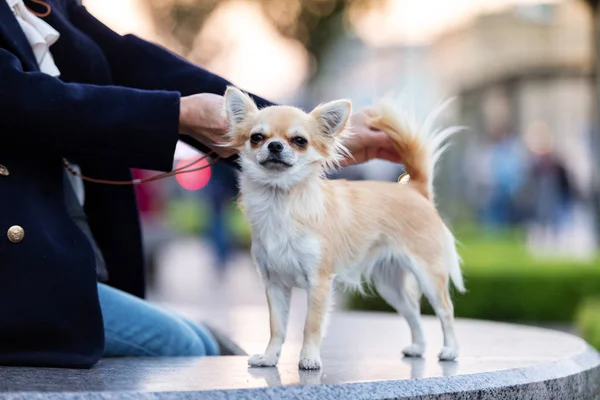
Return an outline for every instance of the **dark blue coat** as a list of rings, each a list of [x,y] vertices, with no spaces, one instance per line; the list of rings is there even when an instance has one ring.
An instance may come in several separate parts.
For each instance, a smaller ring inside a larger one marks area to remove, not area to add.
[[[63,197],[62,157],[81,165],[84,175],[113,180],[131,180],[130,167],[169,172],[172,168],[175,145],[178,139],[179,96],[202,92],[222,94],[229,82],[200,68],[161,48],[130,35],[121,36],[108,29],[74,0],[48,0],[53,12],[44,19],[62,35],[50,49],[61,74],[60,80],[40,73],[32,51],[14,16],[4,0],[0,0],[0,364],[70,367],[91,367],[101,357],[104,344],[102,319],[97,294],[94,252],[89,241],[67,213]],[[140,297],[144,296],[144,265],[139,222],[134,192],[131,186],[110,186],[86,183],[86,210],[91,228],[106,261],[111,285]],[[24,230],[24,239],[16,244],[9,240],[6,231],[15,224]],[[38,5],[26,0],[26,4],[34,10],[43,11]],[[259,105],[268,105],[268,101],[255,97]],[[202,149],[200,143],[185,140]]]

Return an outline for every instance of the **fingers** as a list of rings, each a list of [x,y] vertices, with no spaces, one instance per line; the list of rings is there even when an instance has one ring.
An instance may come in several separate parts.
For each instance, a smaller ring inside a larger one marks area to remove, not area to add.
[[[383,160],[390,161],[388,162],[400,163],[402,162],[402,158],[400,156],[397,152],[384,149],[380,149],[380,150],[377,154],[377,158]]]
[[[376,159],[383,160],[395,163],[401,163],[402,159],[401,155],[396,152],[393,147],[389,148],[375,147],[366,147],[354,152],[352,152],[353,158],[347,158],[340,164],[343,166],[348,166],[356,164],[360,164],[368,161]]]
[[[369,108],[364,108],[353,114],[351,122],[352,130],[355,132],[363,131],[364,132],[379,132],[379,129],[373,127],[369,124],[369,120],[375,115],[373,110]]]
[[[389,153],[397,154],[396,148],[392,140],[386,134],[381,131],[369,131],[368,135],[365,135],[362,141],[363,145],[367,147],[371,147],[380,150],[385,150]]]
[[[380,159],[397,163],[401,162],[401,156],[396,150],[392,141],[384,132],[371,129],[365,124],[365,114],[355,114],[353,117],[353,131],[354,135],[349,138],[345,144],[355,158],[344,160],[343,165],[359,164],[374,159]]]
[[[374,132],[380,132],[380,130],[373,126],[369,124],[370,120],[376,117],[376,114],[372,107],[368,107],[361,110],[361,112],[365,117],[365,124],[368,128],[370,130]]]

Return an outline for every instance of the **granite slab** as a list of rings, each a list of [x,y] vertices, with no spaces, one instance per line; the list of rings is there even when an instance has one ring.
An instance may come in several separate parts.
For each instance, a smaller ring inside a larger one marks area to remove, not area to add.
[[[92,370],[13,368],[0,368],[0,399],[110,399],[121,398],[144,399],[398,399],[600,399],[600,355],[581,339],[566,333],[527,326],[469,320],[457,320],[457,334],[461,343],[461,357],[455,362],[440,362],[435,358],[442,340],[439,322],[431,317],[424,317],[425,330],[429,341],[428,353],[421,359],[409,359],[401,357],[401,349],[408,344],[410,336],[404,320],[393,314],[340,312],[333,314],[323,348],[323,369],[319,371],[298,371],[297,360],[301,342],[302,310],[292,311],[288,339],[278,368],[253,369],[247,367],[247,356],[236,356],[197,358],[138,358],[104,359]],[[190,308],[173,307],[187,316],[199,320],[207,319],[249,354],[262,351],[268,339],[268,316],[263,306],[201,312]]]

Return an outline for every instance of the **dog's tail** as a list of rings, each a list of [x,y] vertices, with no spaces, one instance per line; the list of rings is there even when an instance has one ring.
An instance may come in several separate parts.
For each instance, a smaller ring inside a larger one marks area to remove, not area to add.
[[[392,98],[384,98],[371,108],[372,114],[369,122],[372,127],[383,131],[389,136],[400,155],[406,170],[410,177],[409,184],[430,201],[434,202],[434,192],[433,185],[435,166],[440,157],[447,147],[446,140],[455,133],[463,129],[462,127],[449,127],[445,129],[435,129],[433,125],[436,118],[449,103],[451,99],[436,107],[420,126],[416,123],[414,115]]]

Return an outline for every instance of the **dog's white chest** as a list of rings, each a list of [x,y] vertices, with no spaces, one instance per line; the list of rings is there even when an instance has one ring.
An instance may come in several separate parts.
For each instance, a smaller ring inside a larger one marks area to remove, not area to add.
[[[306,287],[313,279],[320,260],[321,250],[318,238],[307,230],[299,228],[287,216],[277,215],[273,213],[265,213],[259,221],[251,220],[253,226],[252,231],[252,252],[262,277],[272,281],[278,281],[288,287]]]

